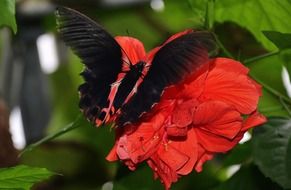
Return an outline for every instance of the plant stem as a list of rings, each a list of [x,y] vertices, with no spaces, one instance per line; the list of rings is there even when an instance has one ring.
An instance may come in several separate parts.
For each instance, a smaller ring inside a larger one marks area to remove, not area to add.
[[[214,0],[208,0],[206,7],[205,23],[206,24],[204,24],[207,29],[210,30],[213,28],[214,18],[215,20],[214,15],[214,10],[215,12],[214,6],[214,2],[215,4]]]
[[[259,109],[260,112],[264,113],[276,111],[280,111],[280,110],[284,109],[283,106],[279,105],[281,106],[275,106],[263,108]]]
[[[275,51],[277,52],[272,52],[261,55],[247,59],[243,61],[245,64],[248,64],[259,60],[262,59],[273,56],[279,54],[279,51]]]
[[[280,98],[280,102],[283,106],[291,118],[291,111],[282,98],[281,96]]]
[[[225,47],[219,39],[215,33],[214,36],[218,46],[220,47],[218,48],[221,48],[226,55],[228,57],[234,59],[234,57]]]
[[[273,88],[262,81],[253,75],[252,74],[252,78],[262,85],[264,88],[272,94],[280,98],[286,102],[290,104],[291,104],[291,99],[285,96]]]
[[[67,125],[63,128],[57,131],[56,132],[45,137],[35,143],[32,144],[28,146],[21,152],[20,151],[19,157],[21,157],[25,152],[30,151],[31,151],[38,146],[44,143],[54,139],[68,132],[81,126],[81,121],[80,123],[82,116],[81,118],[81,113],[76,119],[75,121]]]

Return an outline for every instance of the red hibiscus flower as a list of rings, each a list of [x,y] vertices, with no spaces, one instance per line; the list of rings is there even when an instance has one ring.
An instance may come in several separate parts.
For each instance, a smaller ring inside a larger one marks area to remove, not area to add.
[[[265,122],[266,118],[257,112],[257,106],[261,91],[260,86],[248,76],[248,69],[238,62],[234,60],[225,58],[215,58],[204,64],[209,66],[200,73],[189,77],[182,82],[174,86],[167,88],[163,94],[159,103],[154,106],[150,113],[143,115],[139,122],[134,124],[129,124],[117,130],[117,136],[115,145],[107,157],[109,161],[120,159],[133,171],[139,163],[145,161],[152,168],[155,178],[159,178],[165,186],[165,189],[169,189],[172,183],[177,181],[179,176],[188,174],[194,170],[200,172],[204,163],[212,158],[216,153],[223,153],[228,151],[234,147],[242,138],[245,132],[249,129]],[[140,52],[136,54],[144,54]]]

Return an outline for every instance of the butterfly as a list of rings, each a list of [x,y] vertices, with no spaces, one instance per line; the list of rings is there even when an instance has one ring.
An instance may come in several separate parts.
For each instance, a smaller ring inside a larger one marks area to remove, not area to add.
[[[161,45],[155,48],[146,54],[142,44],[134,38],[128,37],[112,37],[103,27],[86,16],[72,9],[63,7],[58,7],[56,11],[57,29],[65,43],[79,56],[85,66],[85,68],[81,74],[85,82],[79,86],[80,101],[79,106],[86,118],[97,126],[114,121],[119,128],[128,123],[136,122],[145,113],[151,110],[154,105],[159,102],[161,96],[166,88],[180,82],[186,77],[195,72],[205,64],[209,58],[209,52],[214,51],[216,47],[215,41],[212,33],[205,31],[199,31],[187,30],[172,36]]]

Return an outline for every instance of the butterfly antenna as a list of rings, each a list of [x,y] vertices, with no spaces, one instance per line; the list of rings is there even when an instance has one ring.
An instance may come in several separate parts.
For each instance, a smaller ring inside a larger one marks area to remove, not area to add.
[[[130,35],[128,28],[127,30],[126,28],[126,32],[129,37]]]
[[[124,63],[126,63],[129,67],[131,64],[124,59],[122,59]]]
[[[129,57],[126,52],[122,47],[120,47],[122,51],[125,55],[129,61],[130,62],[124,62],[128,64],[130,65],[128,66],[132,66],[133,65],[130,60]],[[123,59],[123,61],[124,61],[124,60]]]

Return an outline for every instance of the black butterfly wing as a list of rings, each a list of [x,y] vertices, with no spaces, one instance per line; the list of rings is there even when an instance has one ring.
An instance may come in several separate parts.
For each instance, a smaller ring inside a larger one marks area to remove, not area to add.
[[[122,70],[122,53],[121,48],[114,38],[95,22],[78,12],[68,8],[58,7],[56,11],[57,27],[58,30],[66,44],[71,47],[74,52],[80,57],[85,66],[85,70],[81,74],[86,82],[79,87],[80,97],[80,103],[79,105],[88,119],[93,122],[100,114],[101,109],[109,105],[109,103],[107,99],[110,92],[110,84],[116,81],[118,73]]]
[[[121,126],[127,122],[135,122],[139,117],[143,113],[150,110],[153,104],[159,101],[162,93],[165,87],[178,83],[185,77],[201,68],[203,64],[207,63],[208,57],[208,52],[216,49],[215,41],[213,35],[208,32],[199,31],[195,32],[192,32],[181,36],[164,45],[156,54],[152,62],[151,67],[144,79],[143,83],[139,87],[136,93],[129,102],[122,107],[121,112],[122,113],[118,121],[118,125]]]

